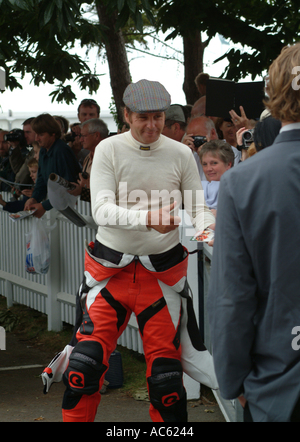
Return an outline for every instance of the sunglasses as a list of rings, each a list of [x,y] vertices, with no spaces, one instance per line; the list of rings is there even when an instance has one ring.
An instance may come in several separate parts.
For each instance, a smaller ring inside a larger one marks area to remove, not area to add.
[[[98,103],[93,99],[85,99],[81,101],[80,105],[87,104],[91,104],[98,105]]]

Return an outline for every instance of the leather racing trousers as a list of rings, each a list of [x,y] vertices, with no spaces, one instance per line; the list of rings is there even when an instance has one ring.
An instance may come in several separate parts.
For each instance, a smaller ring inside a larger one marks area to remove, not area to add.
[[[142,339],[147,367],[147,383],[150,400],[150,415],[153,422],[183,422],[187,420],[186,394],[182,380],[180,329],[182,305],[180,293],[186,288],[186,281],[188,254],[180,243],[170,251],[160,255],[144,256],[136,256],[123,254],[110,249],[97,242],[86,247],[84,280],[78,294],[82,311],[82,316],[76,336],[77,342],[69,360],[69,365],[64,375],[64,381],[67,387],[63,402],[63,421],[94,421],[100,399],[100,392],[109,363],[109,357],[116,347],[118,339],[124,331],[133,312],[136,317]]]

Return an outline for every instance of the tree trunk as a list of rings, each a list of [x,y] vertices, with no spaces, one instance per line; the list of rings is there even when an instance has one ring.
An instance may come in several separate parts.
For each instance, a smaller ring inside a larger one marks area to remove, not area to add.
[[[193,105],[200,97],[200,95],[195,83],[195,79],[197,75],[203,71],[203,57],[205,48],[209,42],[202,43],[201,32],[196,31],[188,36],[183,36],[184,55],[185,77],[183,87],[184,92],[186,96],[187,104]]]
[[[107,60],[108,60],[111,84],[112,91],[116,106],[119,124],[123,123],[123,114],[122,107],[124,106],[123,99],[123,95],[126,88],[131,82],[131,78],[126,50],[123,35],[121,30],[116,31],[117,12],[109,14],[105,5],[101,4],[98,4],[97,9],[100,24],[107,27],[105,44]]]

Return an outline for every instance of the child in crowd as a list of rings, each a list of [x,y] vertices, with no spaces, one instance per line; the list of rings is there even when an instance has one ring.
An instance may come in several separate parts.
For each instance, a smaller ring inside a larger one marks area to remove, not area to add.
[[[205,200],[209,208],[216,214],[217,205],[219,188],[221,176],[234,165],[234,154],[230,144],[222,140],[213,140],[203,145],[199,153],[200,159],[204,173],[206,177],[207,181],[202,181],[202,185],[203,187]]]
[[[21,195],[23,195],[22,199],[16,201],[6,202],[3,199],[1,195],[0,196],[0,205],[2,205],[4,210],[10,213],[16,213],[23,210],[26,202],[32,195],[33,191],[33,188],[29,189],[26,189],[21,192]],[[37,178],[38,168],[38,161],[34,158],[32,158],[27,164],[32,181],[35,183]]]

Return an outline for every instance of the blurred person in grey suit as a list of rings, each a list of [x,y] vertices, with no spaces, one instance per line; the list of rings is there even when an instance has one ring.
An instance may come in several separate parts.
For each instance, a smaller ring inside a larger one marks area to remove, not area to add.
[[[245,421],[282,422],[300,422],[300,270],[300,48],[300,43],[290,47],[286,47],[270,67],[267,88],[270,100],[266,104],[273,116],[282,122],[282,128],[274,144],[225,174],[221,181],[209,296],[209,315],[215,366],[221,394],[226,399],[239,398],[245,410]]]

